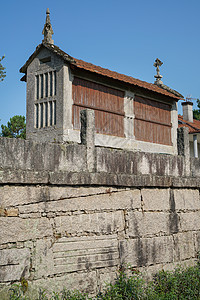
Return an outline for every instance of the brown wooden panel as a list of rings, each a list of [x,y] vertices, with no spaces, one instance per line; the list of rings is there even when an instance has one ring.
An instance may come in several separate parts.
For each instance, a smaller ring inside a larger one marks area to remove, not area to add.
[[[73,81],[72,97],[73,97],[74,104],[79,104],[92,106],[97,109],[97,108],[102,109],[108,111],[112,109],[114,111],[123,114],[124,112],[124,92],[99,84],[79,78],[75,77]]]
[[[136,118],[138,118],[151,121],[158,121],[158,122],[171,125],[171,106],[167,104],[158,102],[148,99],[136,96],[134,102],[134,109]]]
[[[138,140],[155,143],[167,145],[171,145],[171,127],[165,126],[158,124],[144,121],[135,119],[134,124],[135,132],[135,136],[137,140]]]
[[[98,110],[95,110],[95,124],[96,132],[98,133],[123,137],[124,135],[124,116],[113,114]],[[73,105],[72,116],[72,118],[74,129],[80,129],[80,111],[84,109],[86,107]]]
[[[167,104],[161,103],[148,99],[140,97],[135,97],[134,106],[135,117],[134,126],[135,138],[138,140],[168,145],[171,145],[171,106]]]
[[[72,91],[73,103],[74,101],[73,110],[72,122],[75,129],[80,129],[80,111],[86,108],[95,109],[95,120],[96,132],[104,134],[119,136],[124,137],[124,92],[96,83],[79,78],[75,77],[73,83]]]

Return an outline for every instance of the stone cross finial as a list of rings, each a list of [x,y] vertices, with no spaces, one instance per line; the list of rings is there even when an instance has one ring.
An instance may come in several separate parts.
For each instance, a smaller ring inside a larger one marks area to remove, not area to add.
[[[160,75],[160,71],[159,67],[164,63],[162,61],[157,58],[155,61],[154,65],[152,66],[156,67],[157,75],[154,76],[156,79],[154,83],[157,84],[162,84],[163,82],[162,83],[161,78],[164,76]]]
[[[52,35],[54,34],[50,20],[50,12],[49,8],[47,8],[46,15],[46,22],[44,26],[44,28],[42,32],[42,33],[44,36],[43,43],[45,43],[54,44],[54,40],[53,42]]]

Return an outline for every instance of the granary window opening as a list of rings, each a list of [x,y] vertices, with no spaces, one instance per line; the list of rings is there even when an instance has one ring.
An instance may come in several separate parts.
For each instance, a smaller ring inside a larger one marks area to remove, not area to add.
[[[40,75],[41,87],[40,91],[41,95],[40,93],[40,98],[43,98],[44,82],[43,76],[44,78],[43,74]]]
[[[56,71],[51,71],[43,74],[37,75],[36,76],[36,100],[37,100],[54,96],[56,95],[57,85],[57,76]]]
[[[57,84],[57,76],[56,71],[49,71],[51,72],[46,72],[43,74],[36,75],[36,100],[40,100],[40,103],[35,103],[35,128],[43,128],[56,125],[56,100],[50,98],[56,96]]]
[[[46,63],[51,62],[51,56],[47,57],[40,59],[40,64],[42,64]]]
[[[35,104],[35,128],[43,128],[56,125],[56,102],[55,100],[53,101],[49,101]]]

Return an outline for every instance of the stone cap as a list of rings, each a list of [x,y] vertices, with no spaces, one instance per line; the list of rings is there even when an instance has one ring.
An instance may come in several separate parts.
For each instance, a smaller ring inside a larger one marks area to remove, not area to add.
[[[193,103],[189,101],[184,102],[180,103],[182,104],[182,106],[190,105],[193,106]]]

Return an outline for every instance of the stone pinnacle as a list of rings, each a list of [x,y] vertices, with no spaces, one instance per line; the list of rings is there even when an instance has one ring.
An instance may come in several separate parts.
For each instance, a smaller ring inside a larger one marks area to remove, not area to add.
[[[47,8],[46,13],[46,22],[43,29],[42,33],[44,36],[44,38],[42,42],[45,43],[54,44],[54,42],[52,38],[53,33],[54,34],[50,20],[50,12],[49,8]]]

